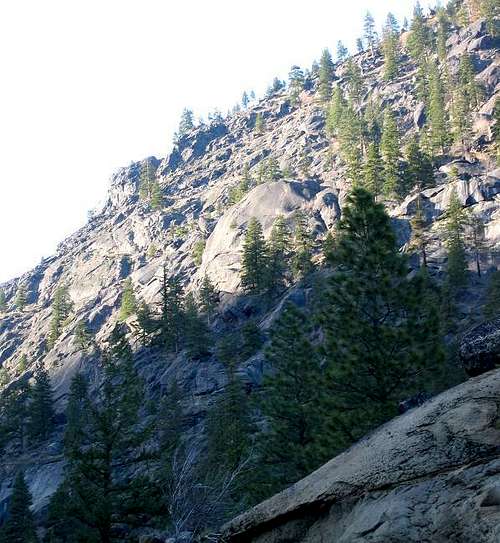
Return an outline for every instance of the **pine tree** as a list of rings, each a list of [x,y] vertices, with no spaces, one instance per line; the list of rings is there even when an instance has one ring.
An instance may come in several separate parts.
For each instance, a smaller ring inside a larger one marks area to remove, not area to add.
[[[488,32],[495,37],[500,36],[500,24],[498,19],[500,16],[500,7],[497,0],[481,0],[480,5],[480,10],[481,16],[485,18],[487,26]]]
[[[325,388],[320,362],[309,339],[311,321],[294,305],[288,302],[272,330],[270,345],[265,354],[267,362],[273,369],[272,374],[265,376],[262,391],[258,398],[258,404],[267,424],[266,429],[258,438],[259,463],[264,471],[259,490],[265,497],[295,482],[309,473],[328,459],[332,450],[322,450],[321,441],[325,439],[328,428],[323,417],[322,401]]]
[[[318,87],[320,98],[322,102],[326,102],[330,100],[331,96],[332,89],[331,89],[334,76],[334,66],[331,55],[328,49],[324,49],[322,53],[320,61],[319,76],[319,82]]]
[[[345,74],[349,98],[352,103],[357,106],[360,104],[363,92],[363,83],[364,85],[361,69],[358,63],[351,57],[347,62],[346,72]]]
[[[184,294],[182,285],[179,276],[174,276],[168,277],[166,268],[165,266],[163,271],[162,292],[162,297],[161,316],[159,324],[159,329],[160,333],[158,338],[163,348],[167,350],[172,350],[177,353],[180,348],[184,325],[182,305]]]
[[[428,113],[429,121],[430,138],[434,152],[439,151],[443,154],[449,142],[449,131],[444,99],[444,91],[440,75],[437,66],[431,64],[430,69],[429,80],[429,100],[430,100]]]
[[[205,320],[201,318],[199,311],[198,305],[194,297],[193,293],[189,293],[185,298],[184,303],[184,332],[183,339],[189,358],[196,360],[202,359],[210,354],[210,349],[212,341],[209,329]]]
[[[152,428],[140,415],[144,394],[144,387],[134,368],[130,350],[120,329],[115,328],[111,342],[112,352],[122,353],[122,357],[106,355],[103,366],[103,382],[95,403],[90,399],[88,381],[80,374],[73,379],[70,390],[67,411],[68,422],[65,437],[65,454],[67,462],[65,486],[68,490],[71,507],[70,516],[85,525],[90,542],[95,538],[101,542],[117,541],[113,534],[116,525],[132,525],[143,523],[144,516],[155,510],[153,486],[148,477],[140,474],[150,456],[147,451],[146,445],[151,435]],[[128,477],[123,477],[124,465],[130,469]]]
[[[481,216],[473,213],[471,213],[466,216],[466,242],[468,247],[472,250],[476,267],[477,275],[481,278],[481,264],[480,266],[481,255],[484,251],[485,247],[485,225]]]
[[[151,340],[151,336],[156,332],[157,328],[157,324],[154,319],[153,315],[149,306],[145,301],[141,301],[138,306],[137,311],[137,321],[139,328],[138,335],[143,346],[148,346]]]
[[[326,128],[327,134],[331,137],[338,134],[342,116],[347,107],[347,103],[344,97],[341,87],[337,85],[334,90],[332,99],[329,106],[326,123]]]
[[[408,266],[404,255],[399,253],[390,219],[383,206],[375,202],[372,195],[363,189],[353,189],[338,225],[338,236],[335,257],[338,268],[331,279],[327,295],[323,294],[322,324],[326,335],[324,346],[330,391],[329,397],[332,428],[336,429],[340,446],[345,446],[375,426],[395,415],[398,399],[421,390],[431,383],[431,378],[442,363],[441,337],[437,310],[428,289],[428,280],[422,273],[412,279],[408,279]]]
[[[496,270],[492,272],[488,280],[488,284],[485,298],[486,298],[485,302],[483,306],[483,314],[486,319],[490,320],[497,317],[500,313],[500,271]]]
[[[301,279],[310,273],[314,268],[312,261],[312,255],[314,243],[310,230],[309,230],[307,217],[304,213],[298,212],[295,216],[295,223],[292,255],[291,264],[293,274],[296,279]]]
[[[242,96],[241,103],[244,109],[246,109],[247,108],[250,101],[249,97],[246,91],[244,91]]]
[[[300,94],[304,87],[304,74],[302,70],[299,66],[294,65],[291,68],[289,75],[289,88],[291,101],[294,106],[298,102]]]
[[[421,255],[421,267],[427,268],[427,256],[426,249],[428,242],[428,238],[425,229],[425,218],[422,209],[421,195],[419,194],[417,198],[417,208],[414,217],[410,220],[411,230],[411,235],[410,248],[418,251]]]
[[[444,232],[447,251],[448,262],[447,269],[447,281],[452,291],[464,286],[467,281],[467,265],[465,247],[465,234],[467,218],[457,194],[454,190],[450,197],[450,201],[444,217]]]
[[[185,108],[182,112],[178,130],[178,139],[184,136],[194,128],[194,115],[192,110]]]
[[[375,28],[375,22],[373,17],[370,12],[367,12],[364,19],[364,38],[367,45],[371,53],[372,58],[374,57],[374,53],[377,42],[378,37]]]
[[[241,282],[243,288],[247,293],[254,294],[260,293],[265,289],[267,282],[267,247],[263,235],[261,223],[253,217],[248,224],[243,245],[242,259]]]
[[[441,62],[446,62],[447,50],[446,43],[448,38],[449,32],[449,20],[445,9],[441,8],[438,8],[437,17],[438,24],[437,29],[437,49],[438,57]]]
[[[342,41],[338,41],[337,44],[337,60],[341,62],[342,62],[347,58],[349,54],[348,50],[345,46]]]
[[[258,112],[255,119],[255,124],[254,129],[255,133],[260,135],[264,132],[265,126],[264,119],[262,115],[262,113]]]
[[[29,412],[28,407],[30,392],[28,383],[24,379],[20,379],[3,391],[0,397],[0,423],[1,445],[3,446],[7,442],[13,440],[20,451],[24,450],[27,433],[28,419]]]
[[[471,57],[468,53],[464,53],[460,59],[458,74],[458,86],[465,98],[468,109],[471,110],[477,107],[480,102],[480,94],[478,85],[475,79],[476,71]]]
[[[451,117],[453,132],[453,136],[455,143],[460,144],[462,148],[462,154],[465,156],[466,151],[470,143],[472,135],[472,123],[471,112],[466,95],[464,94],[463,89],[454,92],[451,113]]]
[[[400,152],[399,145],[399,135],[395,116],[391,110],[387,109],[384,114],[383,126],[381,144],[381,153],[383,161],[384,180],[383,187],[383,192],[387,197],[391,198],[400,193],[401,185],[401,181],[399,161]]]
[[[35,382],[31,390],[29,437],[32,442],[40,442],[48,439],[54,427],[54,413],[51,381],[47,372],[43,367],[38,369],[35,375]]]
[[[37,543],[38,539],[33,515],[30,509],[32,502],[32,498],[28,487],[25,481],[23,472],[18,472],[15,479],[8,509],[8,517],[0,531],[0,541],[3,543]]]
[[[48,345],[51,349],[55,344],[62,331],[65,322],[68,318],[72,310],[73,305],[69,296],[68,289],[66,285],[60,285],[56,289],[52,303],[52,313],[49,337],[48,338]]]
[[[374,141],[369,145],[363,169],[364,187],[376,197],[381,194],[383,183],[383,165],[378,146]]]
[[[268,269],[268,288],[271,294],[279,293],[283,290],[286,284],[286,278],[290,248],[290,233],[287,224],[282,216],[277,216],[274,222],[271,232],[268,244],[269,248]]]
[[[362,130],[359,117],[350,104],[343,112],[339,123],[338,136],[340,147],[340,153],[342,160],[346,163],[347,169],[347,177],[353,182],[357,182],[361,165],[362,152],[361,148],[362,136]]]
[[[399,29],[396,21],[393,15],[389,13],[383,30],[382,41],[382,48],[384,59],[384,79],[387,81],[391,81],[396,78],[398,74],[399,58],[399,53],[398,49],[399,43]]]
[[[6,310],[6,296],[4,290],[0,288],[0,312],[2,312]]]
[[[92,342],[92,335],[90,331],[86,320],[83,319],[78,321],[75,327],[74,332],[74,340],[76,344],[80,350],[87,350],[90,346]]]
[[[25,285],[21,284],[20,284],[17,289],[15,301],[14,301],[16,308],[22,311],[25,307],[27,303],[27,294]]]
[[[429,33],[423,13],[422,9],[418,1],[414,9],[413,17],[410,28],[410,33],[407,44],[410,55],[416,64],[420,65],[426,60],[427,50],[427,45],[430,41]]]
[[[421,190],[434,185],[434,174],[431,160],[421,149],[417,138],[413,136],[405,148],[404,155],[405,161],[403,190],[402,197],[414,188],[417,187]]]
[[[200,309],[201,313],[205,315],[207,319],[207,323],[210,324],[219,303],[219,293],[210,279],[208,275],[205,275],[202,281],[199,292],[199,299]]]
[[[132,282],[131,278],[127,278],[124,282],[122,293],[121,304],[119,314],[119,321],[125,321],[129,317],[135,313],[137,309],[137,302],[135,296]]]

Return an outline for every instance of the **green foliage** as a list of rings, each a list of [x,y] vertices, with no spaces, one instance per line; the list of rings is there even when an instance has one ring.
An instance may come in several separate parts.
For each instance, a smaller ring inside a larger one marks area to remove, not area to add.
[[[267,247],[264,238],[261,224],[257,219],[253,218],[249,221],[245,236],[243,246],[242,262],[241,281],[242,287],[247,293],[256,294],[263,292],[265,290],[267,282]]]
[[[444,152],[449,143],[450,137],[447,116],[445,106],[445,101],[443,85],[439,71],[436,65],[431,64],[429,68],[429,103],[428,118],[429,124],[430,140],[434,153],[438,151]]]
[[[35,377],[35,382],[30,393],[31,398],[30,409],[29,437],[32,442],[38,443],[48,439],[54,427],[54,415],[52,389],[50,378],[46,370],[42,367],[37,370]]]
[[[447,281],[452,291],[464,286],[467,281],[467,264],[465,246],[465,233],[467,222],[467,218],[461,203],[455,190],[451,195],[449,204],[444,217],[444,233],[447,251],[448,262],[447,269]]]
[[[8,442],[14,440],[16,446],[22,451],[24,448],[27,435],[28,415],[29,415],[28,404],[30,393],[29,386],[25,379],[17,381],[3,391],[0,397],[0,443],[2,447]]]
[[[90,346],[92,342],[92,335],[88,327],[87,320],[82,319],[77,322],[74,331],[74,339],[75,343],[80,350],[86,351]]]
[[[202,281],[199,292],[199,300],[200,310],[202,314],[206,316],[208,324],[210,323],[219,303],[219,293],[210,279],[206,274]]]
[[[326,102],[330,100],[332,91],[331,89],[332,83],[334,76],[334,66],[331,55],[328,49],[324,49],[321,56],[320,60],[319,77],[319,82],[318,87],[320,98],[322,102]]]
[[[148,259],[151,259],[157,256],[158,250],[157,246],[153,243],[151,243],[148,248],[147,255]]]
[[[18,472],[15,479],[8,510],[8,516],[0,531],[0,543],[37,543],[38,541],[33,515],[30,509],[32,502],[32,498],[22,472]]]
[[[430,42],[430,34],[420,4],[417,2],[414,10],[413,17],[410,28],[410,33],[407,44],[410,55],[413,60],[417,65],[421,65],[425,62],[427,53],[427,46]]]
[[[474,109],[479,105],[481,96],[480,90],[475,79],[476,71],[470,54],[464,53],[460,59],[458,74],[458,86],[465,98],[469,109]]]
[[[345,46],[342,41],[338,41],[337,44],[337,60],[341,62],[342,62],[347,58],[349,54],[348,50]]]
[[[487,28],[489,33],[496,37],[500,36],[500,24],[498,19],[500,16],[500,6],[497,0],[480,0],[480,10],[481,16],[486,19]]]
[[[364,38],[368,48],[370,50],[372,58],[374,55],[374,51],[377,44],[378,37],[375,28],[375,22],[373,17],[370,12],[367,12],[364,19]]]
[[[21,311],[23,310],[27,303],[27,294],[25,285],[21,284],[19,284],[17,289],[14,303],[17,309]]]
[[[255,121],[254,130],[256,134],[263,134],[263,133],[265,129],[265,124],[264,119],[262,115],[262,113],[258,112],[256,116]]]
[[[139,328],[138,335],[143,346],[147,346],[150,342],[151,336],[156,332],[157,328],[157,324],[155,321],[150,308],[148,304],[144,301],[138,304],[137,313],[137,321]]]
[[[289,75],[289,86],[290,98],[293,105],[295,105],[298,103],[300,94],[303,90],[305,81],[304,76],[302,69],[298,66],[295,65],[291,67]]]
[[[437,49],[438,57],[442,63],[446,61],[447,51],[446,43],[449,34],[450,24],[445,8],[438,8],[437,15],[438,26],[437,27]]]
[[[0,288],[0,312],[1,312],[5,311],[7,307],[6,302],[6,296],[4,290]]]
[[[258,397],[258,405],[267,423],[266,428],[259,437],[258,446],[259,465],[263,471],[259,485],[260,497],[265,497],[291,484],[311,472],[330,456],[331,451],[321,450],[321,439],[328,431],[325,421],[322,403],[325,387],[319,359],[308,337],[310,333],[310,321],[295,305],[288,303],[272,331],[270,346],[266,352],[266,359],[274,371],[265,377],[262,391]]]
[[[268,244],[268,287],[271,294],[280,293],[285,287],[287,279],[287,270],[291,247],[290,232],[287,224],[282,216],[277,216],[272,229]]]
[[[364,187],[374,195],[375,197],[381,194],[384,180],[384,170],[377,143],[373,142],[369,145],[363,168],[363,173]]]
[[[192,255],[195,265],[199,267],[201,265],[203,254],[205,248],[206,242],[205,240],[198,240],[194,245],[192,253]]]
[[[140,176],[139,193],[141,199],[148,201],[153,209],[160,209],[163,204],[163,197],[162,192],[156,177],[156,169],[148,158],[141,166]]]
[[[382,189],[385,196],[391,198],[399,194],[401,190],[401,178],[399,160],[400,155],[399,140],[399,134],[396,119],[394,114],[390,109],[386,109],[384,115],[381,144],[381,153],[383,161],[383,166],[384,180]]]
[[[357,181],[361,168],[362,152],[361,148],[362,136],[362,128],[360,119],[351,105],[349,104],[344,110],[340,119],[338,130],[338,138],[340,146],[340,153],[342,160],[346,163],[347,169],[347,177],[353,182]]]
[[[194,115],[192,110],[185,108],[182,112],[178,130],[176,137],[178,139],[184,136],[192,130],[194,129]]]
[[[201,359],[209,355],[212,341],[210,333],[206,320],[201,317],[198,305],[192,293],[189,293],[185,298],[183,308],[184,312],[183,316],[184,320],[184,332],[183,339],[188,355],[192,359]]]
[[[183,301],[183,289],[179,277],[175,276],[168,277],[166,268],[165,266],[163,271],[162,292],[162,300],[161,313],[159,325],[159,341],[164,349],[178,352],[180,348],[184,325],[183,311],[182,307]]]
[[[487,292],[486,290],[485,302],[483,306],[483,314],[485,318],[489,320],[495,318],[500,315],[500,271],[496,270],[491,273],[488,279]]]
[[[420,193],[417,200],[417,208],[414,217],[410,220],[411,230],[411,234],[410,249],[417,251],[421,254],[421,267],[427,268],[427,258],[426,249],[428,241],[428,237],[425,228],[426,227],[425,218],[422,210]]]
[[[302,213],[297,213],[295,216],[295,223],[293,245],[293,253],[291,261],[292,271],[295,278],[300,279],[309,274],[314,268],[312,261],[312,256],[314,241],[311,233],[309,229],[306,215]]]
[[[419,187],[419,189],[424,189],[435,184],[434,175],[431,159],[423,152],[417,138],[413,137],[406,146],[404,151],[405,165],[404,171],[403,196],[415,187]]]
[[[355,105],[359,106],[363,93],[364,85],[363,76],[359,65],[351,56],[347,62],[345,78],[346,77],[347,90],[350,101]]]
[[[353,189],[339,225],[335,259],[338,266],[331,280],[327,295],[323,295],[322,323],[326,334],[324,353],[328,365],[329,395],[332,428],[337,432],[337,444],[343,447],[358,438],[372,428],[396,414],[398,399],[430,386],[432,375],[441,367],[442,355],[438,314],[428,287],[429,280],[425,273],[409,280],[406,258],[399,253],[390,220],[382,205],[375,202],[372,195],[363,189]]]
[[[122,293],[121,304],[119,313],[119,317],[118,317],[120,321],[125,321],[127,318],[136,313],[137,307],[137,303],[134,292],[131,278],[127,278],[124,282]]]
[[[55,344],[62,331],[62,328],[67,320],[72,310],[73,305],[69,296],[68,289],[66,285],[60,285],[56,289],[52,303],[52,314],[50,328],[50,332],[48,338],[48,345],[51,349]]]
[[[326,124],[326,132],[331,137],[338,134],[343,114],[347,107],[347,103],[344,97],[341,87],[338,84],[334,89],[333,96],[328,109]]]
[[[115,328],[111,340],[112,356],[106,355],[103,361],[103,381],[95,403],[90,399],[88,381],[79,373],[71,384],[67,410],[68,423],[65,435],[66,476],[63,487],[67,489],[70,506],[67,520],[82,523],[90,540],[113,542],[118,540],[114,535],[114,527],[120,524],[140,525],[145,515],[154,509],[152,482],[143,474],[148,457],[146,444],[151,434],[151,428],[140,415],[144,394],[144,387],[134,368],[130,349],[120,328]],[[133,470],[127,477],[123,477],[124,465]]]
[[[384,79],[387,81],[392,81],[398,76],[399,56],[399,29],[396,21],[393,15],[389,13],[383,30],[382,41],[382,50],[384,58]]]
[[[238,203],[246,194],[250,190],[252,182],[249,171],[248,165],[246,165],[243,171],[242,177],[236,186],[230,188],[228,195],[228,201],[230,205]]]

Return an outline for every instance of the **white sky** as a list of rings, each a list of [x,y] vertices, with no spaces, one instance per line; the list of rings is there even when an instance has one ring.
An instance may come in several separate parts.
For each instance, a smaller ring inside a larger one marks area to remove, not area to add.
[[[341,39],[353,50],[356,37],[361,36],[362,20],[367,9],[371,11],[379,27],[389,10],[401,20],[412,13],[413,0],[174,0],[0,0],[0,282],[26,271],[42,258],[53,253],[58,242],[85,223],[87,211],[105,197],[110,175],[117,168],[150,155],[164,156],[168,150],[183,106],[187,106],[203,116],[215,108],[225,111],[236,103],[245,89],[262,93],[275,75],[285,79],[292,64],[308,67],[326,46],[335,54],[337,40]]]

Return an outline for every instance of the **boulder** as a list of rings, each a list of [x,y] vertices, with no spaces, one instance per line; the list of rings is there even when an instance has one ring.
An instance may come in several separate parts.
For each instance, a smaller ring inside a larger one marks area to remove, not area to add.
[[[441,394],[389,422],[296,484],[229,522],[222,529],[224,541],[228,543],[321,543],[325,542],[346,543],[419,543],[426,541],[436,543],[497,543],[500,539],[500,429],[498,425],[498,399],[500,395],[500,370],[470,380]]]
[[[483,323],[466,333],[460,342],[459,353],[462,364],[468,375],[472,376],[476,376],[491,370],[500,362],[500,317],[495,320]]]

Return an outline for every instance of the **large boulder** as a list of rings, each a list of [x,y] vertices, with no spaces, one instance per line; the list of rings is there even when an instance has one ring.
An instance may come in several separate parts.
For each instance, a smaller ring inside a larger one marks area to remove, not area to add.
[[[500,362],[500,318],[497,319],[484,323],[474,328],[464,335],[460,343],[459,353],[462,364],[469,376],[476,376],[491,370]]]
[[[223,527],[223,538],[228,543],[318,543],[328,541],[339,543],[419,543],[426,541],[437,543],[491,543],[500,541],[500,428],[498,423],[500,388],[500,370],[470,380],[447,391],[386,424],[293,486],[241,515]]]

